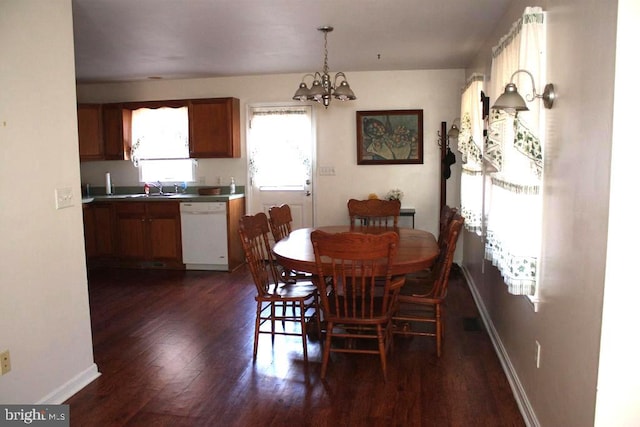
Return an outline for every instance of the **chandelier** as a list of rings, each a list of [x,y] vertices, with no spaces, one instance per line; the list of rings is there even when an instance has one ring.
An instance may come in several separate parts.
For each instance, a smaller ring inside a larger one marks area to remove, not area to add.
[[[328,107],[331,101],[331,95],[340,101],[355,100],[356,96],[350,87],[343,72],[336,73],[334,79],[334,83],[332,83],[329,73],[328,61],[327,34],[334,29],[330,26],[324,26],[317,29],[324,33],[324,65],[321,73],[319,72],[304,75],[298,89],[292,99],[301,101],[314,100]],[[310,89],[305,82],[306,77],[311,77],[313,81]]]

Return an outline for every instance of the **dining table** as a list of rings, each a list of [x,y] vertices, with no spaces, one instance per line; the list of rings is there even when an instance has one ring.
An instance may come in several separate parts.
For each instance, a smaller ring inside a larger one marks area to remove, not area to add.
[[[396,232],[399,237],[397,253],[392,266],[392,275],[403,275],[427,269],[433,265],[439,253],[439,248],[435,236],[430,232],[418,229],[399,227],[382,227],[378,228],[343,225],[335,225],[312,228],[302,228],[294,230],[286,237],[276,243],[272,249],[278,263],[288,270],[318,274],[314,252],[310,237],[311,233],[315,230],[320,230],[330,233],[352,232],[373,233],[377,234],[390,231]]]

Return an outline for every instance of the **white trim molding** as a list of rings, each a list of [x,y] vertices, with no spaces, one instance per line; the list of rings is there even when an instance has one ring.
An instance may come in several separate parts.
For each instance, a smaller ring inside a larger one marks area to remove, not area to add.
[[[94,363],[88,367],[88,368],[81,372],[37,402],[37,404],[61,404],[100,376],[101,374],[98,370],[97,365]]]
[[[464,265],[461,268],[468,284],[474,300],[484,324],[506,376],[526,425],[530,427],[539,427],[540,425],[524,389],[514,368],[509,358],[505,348],[495,328],[472,277]]]

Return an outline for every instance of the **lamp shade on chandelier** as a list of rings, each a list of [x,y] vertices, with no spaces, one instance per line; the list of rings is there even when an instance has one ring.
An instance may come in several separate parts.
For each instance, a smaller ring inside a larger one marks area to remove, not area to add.
[[[327,40],[327,34],[334,29],[330,26],[324,26],[317,29],[324,33],[324,65],[322,71],[304,75],[298,89],[292,99],[300,101],[313,100],[322,104],[327,108],[330,104],[332,96],[342,101],[355,100],[356,96],[350,87],[343,72],[336,72],[333,83],[329,74]],[[309,76],[312,80],[311,87],[308,87],[305,80]]]

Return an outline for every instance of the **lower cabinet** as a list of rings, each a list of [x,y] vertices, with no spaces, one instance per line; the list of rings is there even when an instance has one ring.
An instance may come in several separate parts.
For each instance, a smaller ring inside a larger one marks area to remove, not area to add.
[[[109,261],[114,256],[114,241],[113,237],[114,227],[114,211],[112,203],[107,203],[96,202],[83,205],[83,213],[85,240],[85,249],[88,260],[93,263]]]
[[[125,266],[148,267],[182,268],[181,236],[179,202],[129,202],[127,203],[115,203],[115,226],[116,256],[120,264]]]
[[[89,266],[112,266],[117,267],[183,269],[180,206],[178,201],[120,201],[114,202],[94,201],[83,206],[83,213],[86,257]],[[239,219],[245,214],[245,198],[238,198],[227,201],[227,240],[229,271],[236,269],[243,264],[245,260],[238,232]]]

